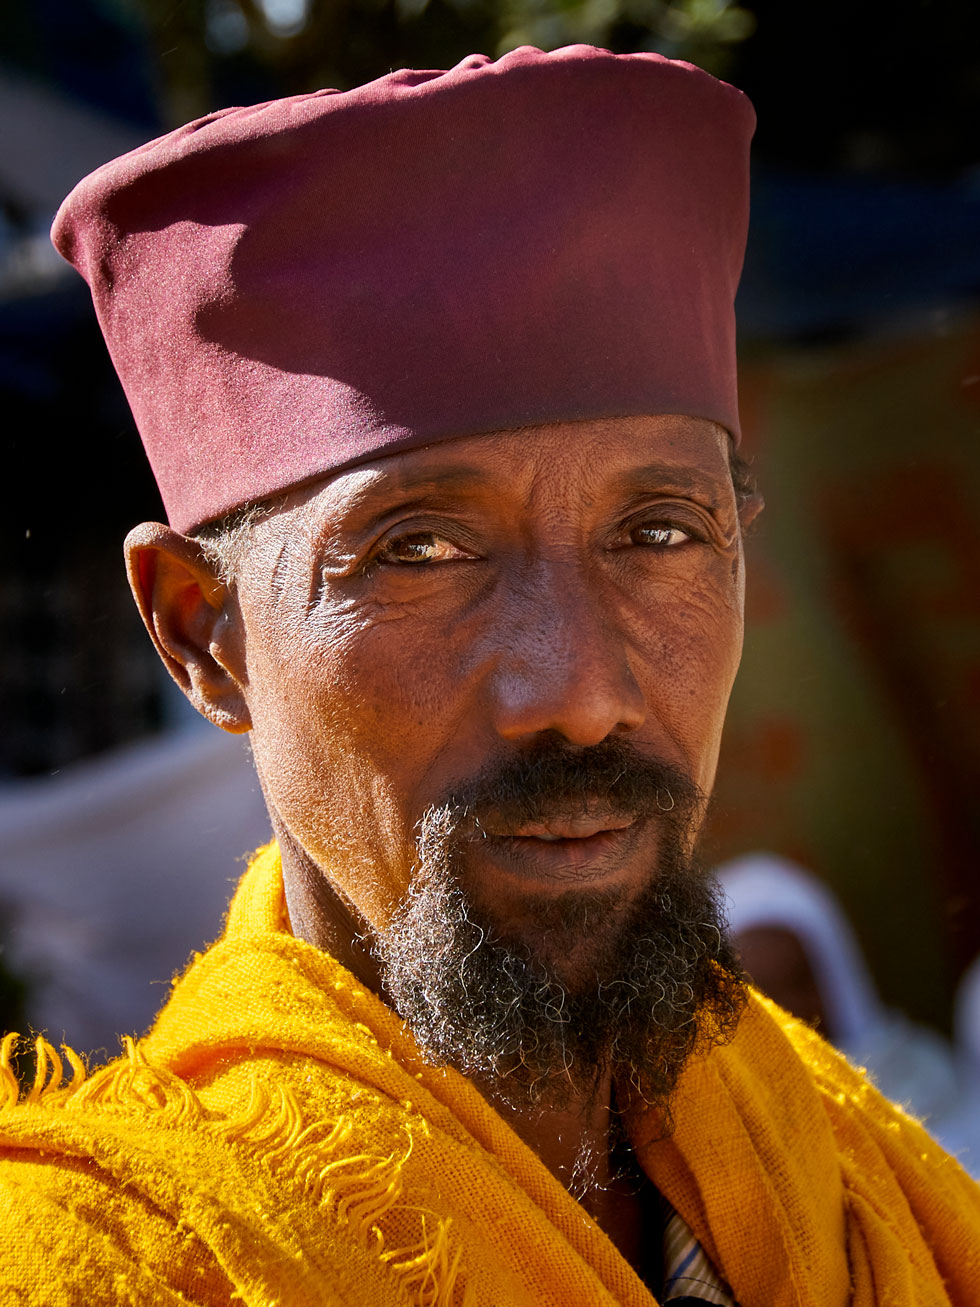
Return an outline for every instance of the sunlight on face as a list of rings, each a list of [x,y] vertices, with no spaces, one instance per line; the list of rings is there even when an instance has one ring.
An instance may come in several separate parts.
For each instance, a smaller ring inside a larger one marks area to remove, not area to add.
[[[742,616],[741,540],[725,432],[708,423],[678,416],[575,423],[462,439],[381,458],[290,497],[284,509],[261,522],[238,588],[246,641],[254,752],[289,866],[289,848],[329,883],[369,930],[383,929],[411,882],[417,826],[426,812],[481,773],[551,738],[581,750],[610,739],[626,739],[639,754],[678,769],[706,793],[713,783],[723,717],[740,652]],[[661,835],[657,821],[618,827],[587,803],[556,815],[551,828],[501,830],[467,855],[465,876],[506,916],[520,917],[527,894],[560,894],[575,879],[636,896],[650,879]]]

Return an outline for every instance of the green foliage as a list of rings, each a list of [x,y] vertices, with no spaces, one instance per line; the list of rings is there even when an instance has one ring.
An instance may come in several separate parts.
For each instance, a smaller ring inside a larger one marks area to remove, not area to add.
[[[729,0],[503,0],[500,10],[501,34],[496,47],[498,54],[526,43],[548,50],[579,41],[618,49],[627,33],[635,38],[628,43],[631,49],[651,50],[697,63],[717,73],[727,66],[730,47],[748,37],[756,26],[753,14]]]
[[[343,89],[401,66],[446,67],[475,50],[498,55],[525,43],[549,49],[582,41],[619,51],[652,50],[697,63],[716,73],[726,73],[732,50],[754,31],[754,15],[733,0],[180,0],[116,0],[130,10],[141,8],[157,52],[164,120],[171,125],[202,114],[226,102],[333,86]]]

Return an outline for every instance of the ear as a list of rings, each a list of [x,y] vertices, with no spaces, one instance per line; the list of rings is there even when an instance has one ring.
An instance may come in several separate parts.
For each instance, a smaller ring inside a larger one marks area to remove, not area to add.
[[[764,497],[757,491],[753,491],[743,502],[739,508],[739,519],[743,535],[748,532],[753,525],[765,506]]]
[[[124,547],[129,581],[137,606],[164,665],[198,712],[229,733],[244,733],[252,727],[245,696],[244,640],[239,609],[232,592],[217,576],[195,541],[160,523],[144,523],[129,532]]]

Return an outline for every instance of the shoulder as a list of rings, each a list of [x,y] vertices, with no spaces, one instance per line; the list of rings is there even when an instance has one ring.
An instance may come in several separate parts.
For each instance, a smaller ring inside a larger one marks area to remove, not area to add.
[[[46,1307],[66,1307],[84,1302],[177,1304],[189,1301],[222,1304],[230,1301],[233,1287],[192,1231],[181,1231],[169,1215],[143,1196],[132,1192],[88,1158],[50,1151],[28,1144],[17,1149],[0,1146],[0,1226],[5,1231],[4,1254],[0,1268],[0,1302],[44,1303]]]
[[[769,1086],[771,1092],[785,1099],[785,1091],[795,1084],[803,1097],[819,1104],[839,1141],[854,1144],[863,1135],[877,1139],[887,1152],[897,1155],[905,1148],[911,1148],[919,1163],[930,1157],[945,1168],[952,1160],[930,1136],[924,1125],[901,1104],[892,1102],[880,1090],[865,1068],[855,1065],[810,1026],[794,1017],[757,991],[750,991],[748,1008],[732,1048],[732,1060]],[[786,1110],[792,1113],[792,1104],[786,1103]]]
[[[734,1039],[692,1060],[677,1087],[674,1134],[649,1147],[651,1173],[709,1248],[713,1246],[738,1298],[773,1302],[786,1282],[817,1285],[814,1302],[879,1302],[881,1285],[894,1286],[896,1307],[927,1301],[965,1306],[976,1301],[975,1287],[980,1281],[980,1190],[912,1117],[883,1097],[862,1071],[854,1067],[815,1032],[752,991]],[[751,1268],[743,1264],[747,1223],[768,1254]]]
[[[59,1307],[84,1303],[224,1303],[315,1302],[334,1307],[413,1301],[437,1275],[451,1288],[458,1271],[444,1262],[448,1241],[434,1239],[449,1222],[435,1218],[430,1231],[417,1203],[401,1202],[401,1173],[413,1149],[403,1104],[390,1130],[372,1095],[361,1113],[349,1108],[356,1089],[348,1082],[348,1113],[343,1117],[313,1115],[291,1083],[303,1075],[281,1066],[275,1080],[243,1062],[234,1094],[226,1082],[217,1096],[148,1061],[142,1047],[128,1040],[126,1056],[86,1078],[78,1058],[76,1080],[63,1085],[61,1060],[41,1040],[39,1073],[33,1088],[23,1095],[8,1068],[0,1081],[0,1220],[19,1237],[8,1241],[0,1273],[0,1300]]]
[[[43,1039],[37,1042],[38,1064],[33,1086],[23,1093],[9,1066],[11,1039],[7,1039],[0,1069],[0,1223],[7,1234],[0,1273],[0,1301],[43,1302],[53,1307],[84,1302],[152,1302],[164,1305],[189,1300],[219,1304],[229,1302],[233,1288],[192,1228],[183,1226],[168,1197],[166,1171],[158,1162],[168,1154],[166,1114],[152,1111],[149,1079],[135,1054],[88,1078],[79,1059],[69,1052],[75,1079],[65,1084],[63,1060]]]
[[[833,1138],[848,1217],[850,1258],[858,1267],[873,1249],[890,1248],[895,1267],[934,1265],[947,1284],[976,1285],[980,1272],[980,1187],[912,1114],[884,1096],[863,1068],[856,1067],[811,1028],[759,995],[753,995],[751,1023],[768,1029],[747,1032],[756,1044],[771,1051],[782,1040],[786,1051],[779,1061],[792,1064],[792,1078],[807,1081]],[[806,1149],[808,1140],[803,1134],[799,1145]]]

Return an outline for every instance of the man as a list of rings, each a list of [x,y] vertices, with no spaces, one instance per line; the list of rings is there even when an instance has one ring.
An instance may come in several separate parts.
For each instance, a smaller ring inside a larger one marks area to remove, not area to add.
[[[969,1303],[980,1280],[980,1200],[960,1168],[812,1033],[745,991],[694,853],[742,639],[742,531],[759,507],[738,466],[732,303],[744,246],[750,108],[738,92],[683,64],[578,47],[467,60],[449,73],[400,72],[346,94],[325,93],[211,116],[100,170],[68,199],[54,227],[57,247],[84,272],[163,493],[171,525],[144,524],[126,542],[132,589],[163,661],[202,714],[250,740],[278,841],[254,861],[233,901],[224,938],[189,968],[147,1038],[87,1081],[76,1056],[70,1087],[43,1042],[34,1087],[0,1116],[2,1190],[16,1238],[5,1281],[9,1301],[636,1305],[653,1301],[772,1304]]]

